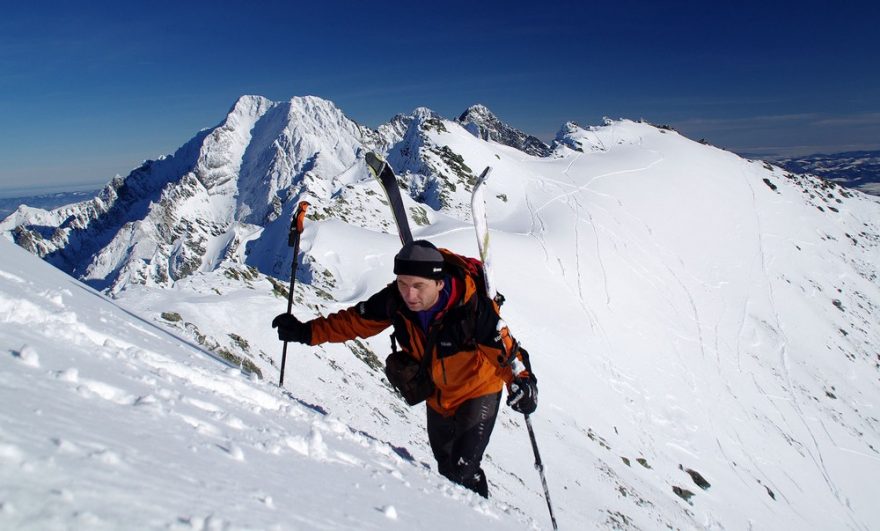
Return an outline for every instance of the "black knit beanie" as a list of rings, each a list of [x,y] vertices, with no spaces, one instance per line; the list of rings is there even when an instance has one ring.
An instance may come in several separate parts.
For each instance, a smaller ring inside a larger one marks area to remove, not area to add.
[[[405,245],[395,257],[393,273],[397,275],[409,275],[438,280],[444,277],[444,263],[443,256],[433,244],[425,240],[416,240]]]

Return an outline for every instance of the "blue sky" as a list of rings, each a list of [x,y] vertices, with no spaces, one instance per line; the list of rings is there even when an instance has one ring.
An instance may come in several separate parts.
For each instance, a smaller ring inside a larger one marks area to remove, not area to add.
[[[2,2],[0,15],[0,194],[9,195],[30,188],[62,189],[104,184],[117,173],[125,175],[143,160],[169,154],[203,128],[218,124],[240,94],[258,94],[278,101],[309,94],[332,100],[351,118],[371,128],[422,105],[452,119],[473,103],[484,103],[505,122],[548,141],[566,120],[592,126],[605,117],[640,119],[672,125],[690,137],[743,153],[762,155],[880,149],[880,39],[876,33],[880,12],[876,2],[726,2],[567,2],[469,2],[230,1],[157,1],[145,2]]]

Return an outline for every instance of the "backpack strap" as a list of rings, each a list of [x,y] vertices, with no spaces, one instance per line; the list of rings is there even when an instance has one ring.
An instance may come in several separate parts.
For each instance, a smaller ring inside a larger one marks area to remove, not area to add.
[[[422,358],[420,361],[419,370],[419,374],[426,377],[430,380],[433,380],[430,371],[430,367],[433,356],[434,345],[440,328],[440,326],[434,326],[430,331],[426,340]]]

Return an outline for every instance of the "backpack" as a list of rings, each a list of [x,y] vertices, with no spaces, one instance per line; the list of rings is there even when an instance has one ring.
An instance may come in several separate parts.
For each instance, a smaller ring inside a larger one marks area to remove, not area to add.
[[[464,256],[449,252],[445,257],[454,259],[455,265],[459,266],[467,275],[473,277],[477,287],[477,295],[484,300],[490,301],[496,305],[496,310],[504,303],[505,299],[501,293],[496,291],[495,297],[490,299],[486,283],[485,271],[482,263],[479,259]]]

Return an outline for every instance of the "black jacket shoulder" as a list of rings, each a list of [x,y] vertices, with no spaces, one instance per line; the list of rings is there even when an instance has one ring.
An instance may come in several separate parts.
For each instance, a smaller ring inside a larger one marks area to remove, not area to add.
[[[390,321],[404,303],[394,282],[391,282],[387,286],[364,301],[358,303],[355,307],[357,312],[362,318],[374,321]]]

